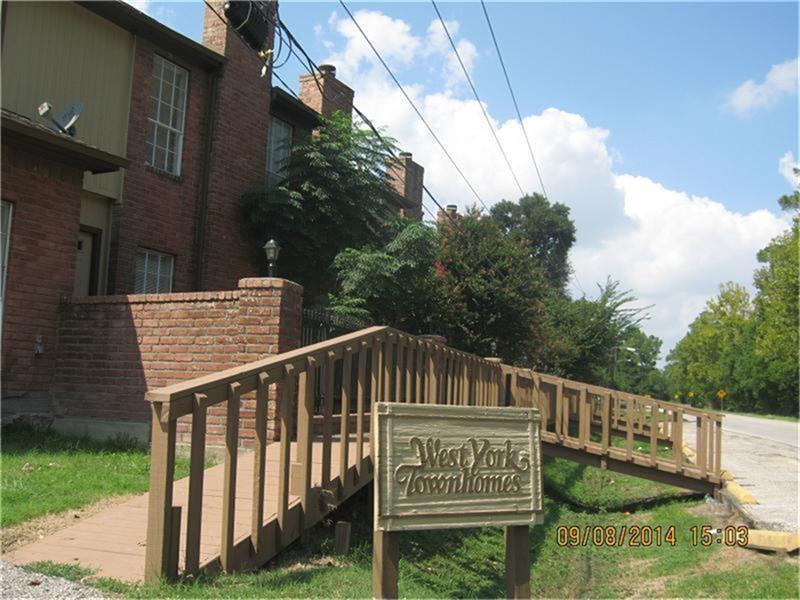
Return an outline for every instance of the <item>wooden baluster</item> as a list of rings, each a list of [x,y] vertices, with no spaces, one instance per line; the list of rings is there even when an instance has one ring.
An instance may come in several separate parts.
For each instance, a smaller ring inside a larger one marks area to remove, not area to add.
[[[372,348],[373,352],[372,361],[370,411],[371,415],[375,414],[377,398],[376,395],[379,388],[380,372],[380,367],[382,359],[383,349],[382,341],[378,338],[374,338]],[[372,431],[370,423],[370,471],[373,471],[375,452],[375,433]]]
[[[650,461],[651,465],[656,465],[658,446],[658,436],[660,417],[660,411],[657,402],[651,400],[650,405],[651,411],[650,434]]]
[[[389,333],[386,338],[384,348],[383,359],[384,357],[384,364],[382,372],[383,382],[382,388],[383,390],[382,402],[391,402],[391,390],[392,354],[392,347],[393,345],[392,338],[397,336],[393,333]]]
[[[366,342],[362,342],[358,363],[357,389],[356,446],[356,475],[359,482],[363,480],[364,474],[362,471],[363,463],[364,439],[364,411],[366,387],[366,366],[367,346]]]
[[[186,541],[185,564],[185,573],[194,574],[198,572],[199,566],[202,513],[203,487],[205,464],[206,406],[207,395],[199,393],[195,393],[193,398],[190,461],[189,489],[188,496]]]
[[[555,385],[556,411],[556,419],[554,425],[555,432],[559,440],[563,440],[564,436],[563,425],[564,419],[563,415],[564,409],[563,385],[559,380],[559,383]]]
[[[323,439],[322,446],[321,470],[322,486],[325,490],[329,487],[331,479],[331,465],[333,418],[334,392],[335,364],[335,354],[332,352],[328,352],[326,357],[323,371],[324,375],[324,393],[323,416],[322,435]]]
[[[415,403],[421,403],[423,399],[422,397],[423,393],[423,379],[424,369],[423,365],[424,345],[417,339],[416,346],[416,355],[415,378]]]
[[[269,379],[267,373],[263,372],[258,375],[256,395],[255,430],[255,441],[252,502],[251,523],[251,542],[253,551],[257,554],[263,552],[264,542],[262,533],[264,506],[266,466],[267,426],[267,409],[269,390]],[[192,494],[190,489],[190,500]]]
[[[611,406],[612,406],[610,393],[602,393],[601,422],[602,431],[601,434],[601,440],[602,450],[604,454],[607,453],[610,445],[611,433]]]
[[[704,415],[698,414],[696,417],[696,449],[697,465],[700,469],[702,477],[705,477],[707,473],[707,457],[706,450],[707,446],[706,441],[706,419]]]
[[[673,429],[673,445],[674,459],[678,469],[678,474],[681,474],[683,470],[683,455],[682,451],[683,441],[683,409],[679,408],[673,413],[675,421]]]
[[[405,347],[405,370],[404,368],[405,376],[405,403],[411,403],[413,395],[415,381],[413,376],[413,372],[415,367],[414,354],[414,349],[412,340],[409,340]]]
[[[294,366],[286,365],[283,380],[280,386],[280,456],[277,517],[280,536],[280,546],[282,547],[289,543],[288,528],[288,506],[291,469],[291,447],[294,422],[294,401],[295,383]]]
[[[628,460],[632,460],[634,433],[634,423],[633,419],[634,409],[632,397],[629,395],[625,395],[626,407],[626,456]]]
[[[723,415],[718,415],[714,417],[716,425],[714,439],[714,446],[715,464],[714,473],[716,476],[720,476],[722,471],[722,466],[721,462],[722,456],[721,450],[722,444],[722,421]]]
[[[587,388],[583,385],[580,390],[578,415],[581,447],[585,448],[587,444],[589,436],[591,424],[591,414],[589,405]]]
[[[173,581],[178,575],[171,568],[173,528],[173,512],[172,507],[175,452],[176,421],[172,418],[161,422],[161,415],[168,412],[168,405],[158,402],[151,402],[151,457],[149,499],[145,564],[145,581],[156,584],[162,577]],[[175,544],[180,543],[174,539]]]
[[[314,508],[312,504],[312,497],[311,480],[313,460],[313,439],[312,424],[316,374],[316,359],[308,356],[305,370],[299,374],[298,391],[298,410],[296,463],[299,470],[296,476],[297,492],[301,499],[302,517],[301,532],[313,518]]]
[[[347,497],[350,483],[348,478],[349,468],[349,439],[350,435],[349,420],[350,403],[352,395],[352,363],[353,353],[352,348],[346,347],[343,362],[341,406],[340,417],[340,462],[339,476],[341,485],[340,488],[340,498],[343,499]]]
[[[233,552],[235,515],[238,448],[239,413],[240,401],[240,384],[235,382],[228,385],[227,413],[225,447],[224,483],[222,513],[223,513],[221,540],[220,559],[223,570],[228,573],[232,572],[235,568]]]
[[[426,346],[428,350],[427,355],[427,375],[428,383],[426,397],[427,404],[435,404],[438,400],[436,396],[437,386],[436,365],[435,346],[432,342]]]
[[[402,402],[403,398],[402,393],[402,387],[403,377],[402,373],[403,353],[403,345],[402,340],[399,336],[396,344],[394,353],[395,359],[394,395],[393,400],[395,402]]]

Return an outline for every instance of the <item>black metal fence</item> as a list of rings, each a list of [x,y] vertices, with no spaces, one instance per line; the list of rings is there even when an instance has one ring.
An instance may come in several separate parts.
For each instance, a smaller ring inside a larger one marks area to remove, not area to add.
[[[336,314],[328,308],[302,308],[301,345],[304,346],[324,341],[331,338],[368,327],[373,324],[367,320]]]

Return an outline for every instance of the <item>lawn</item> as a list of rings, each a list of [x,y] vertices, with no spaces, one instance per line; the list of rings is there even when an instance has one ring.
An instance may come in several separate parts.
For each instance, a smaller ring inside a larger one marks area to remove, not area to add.
[[[0,445],[2,453],[2,477],[0,526],[7,527],[45,514],[58,513],[87,505],[104,498],[148,491],[150,451],[131,440],[119,439],[107,442],[97,442],[82,438],[64,437],[52,431],[20,425],[3,427]],[[176,476],[182,477],[188,474],[188,461],[179,458],[176,465]]]
[[[531,529],[531,593],[537,597],[765,597],[798,598],[798,558],[769,556],[742,549],[692,547],[689,527],[702,524],[723,525],[725,518],[714,505],[684,497],[685,492],[675,488],[558,459],[545,460],[546,524]],[[74,565],[33,564],[29,569],[79,580],[89,577],[90,585],[129,598],[193,598],[302,597],[357,598],[371,596],[371,507],[365,490],[346,503],[328,522],[313,529],[287,552],[258,572],[229,575],[208,575],[173,585],[143,586],[105,579],[92,579],[90,571]],[[3,523],[15,523],[48,512],[64,511],[112,495],[146,491],[149,462],[147,451],[127,442],[99,443],[62,437],[51,433],[17,428],[3,431]],[[425,532],[404,534],[401,539],[400,592],[403,597],[432,598],[461,597],[503,597],[504,547],[500,528]],[[675,546],[628,547],[562,546],[557,543],[558,527],[624,526],[675,527]],[[332,521],[345,519],[353,524],[351,551],[347,557],[334,556]],[[186,461],[178,461],[178,477],[186,473]]]

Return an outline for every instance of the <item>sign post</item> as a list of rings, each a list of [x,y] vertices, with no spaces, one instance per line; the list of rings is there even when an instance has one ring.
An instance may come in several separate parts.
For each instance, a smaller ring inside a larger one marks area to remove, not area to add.
[[[373,595],[377,598],[396,598],[399,556],[399,532],[403,531],[490,526],[505,526],[507,595],[510,599],[530,597],[528,528],[532,524],[539,524],[543,521],[539,415],[537,409],[386,403],[377,403],[374,408],[372,430],[375,436],[375,474],[373,556]]]

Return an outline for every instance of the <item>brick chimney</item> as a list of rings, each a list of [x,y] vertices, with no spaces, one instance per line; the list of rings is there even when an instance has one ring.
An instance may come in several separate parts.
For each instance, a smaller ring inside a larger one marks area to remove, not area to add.
[[[398,157],[391,162],[386,170],[389,180],[395,191],[413,205],[413,208],[401,210],[402,214],[411,220],[422,220],[422,203],[424,168],[412,160],[412,154],[408,152],[401,152]]]
[[[339,111],[350,119],[352,115],[354,91],[336,78],[336,68],[331,65],[320,65],[316,77],[311,74],[304,74],[299,77],[300,89],[300,100],[309,107],[326,117],[332,116],[334,112]]]
[[[457,209],[457,205],[451,205],[446,206],[444,210],[439,209],[437,213],[437,221],[440,223],[445,223],[451,220],[458,222],[459,217]]]

